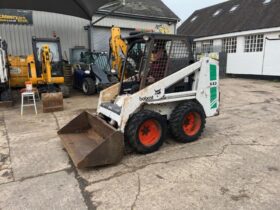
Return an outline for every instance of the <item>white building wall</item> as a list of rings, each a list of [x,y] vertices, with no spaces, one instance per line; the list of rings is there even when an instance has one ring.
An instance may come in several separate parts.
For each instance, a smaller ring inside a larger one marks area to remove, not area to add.
[[[237,51],[236,52],[237,54],[244,53],[245,47],[245,36],[241,36],[237,37]]]
[[[278,32],[269,33],[265,34],[265,37],[271,39],[279,39],[280,37],[280,31]]]
[[[236,74],[255,75],[270,75],[264,72],[265,67],[264,62],[265,56],[272,56],[268,54],[265,55],[266,45],[266,38],[272,39],[276,39],[280,37],[279,36],[280,32],[273,32],[275,33],[264,34],[264,44],[263,51],[261,52],[246,52],[244,51],[245,45],[245,36],[241,36],[237,38],[237,51],[236,53],[228,54],[227,63],[227,73],[230,74]],[[278,68],[275,64],[275,71]],[[280,72],[278,74],[280,77]],[[279,57],[280,59],[280,55],[279,53]],[[279,46],[274,46],[277,47]]]
[[[252,52],[248,53],[244,52],[245,48],[245,36],[239,36],[241,37],[237,37],[237,52],[235,53],[229,53],[227,59],[227,73],[230,74],[250,74],[261,75],[262,73],[263,53],[264,52]]]
[[[222,44],[222,39],[217,39],[213,41],[213,46],[214,52],[220,52],[222,50],[222,46],[223,42]]]
[[[67,56],[69,56],[69,49],[78,46],[88,46],[88,36],[87,31],[84,30],[84,26],[88,25],[89,21],[83,19],[70,16],[44,12],[33,11],[33,25],[20,25],[4,24],[0,24],[0,36],[7,41],[9,49],[9,53],[15,55],[27,55],[32,53],[32,36],[43,38],[53,38],[53,33],[54,31],[59,38],[60,36],[63,53],[66,52]]]
[[[197,43],[196,41],[196,52],[200,52],[200,51],[202,48],[202,42],[198,41]]]
[[[262,52],[255,52],[253,53],[240,53],[236,54],[232,53],[233,54],[228,54],[227,61],[227,73],[230,74],[237,74],[256,75],[260,75],[262,74],[263,54]]]
[[[226,38],[233,37],[237,37],[237,49],[236,53],[227,53],[227,74],[261,75],[276,76],[280,76],[280,69],[279,65],[280,53],[280,40],[276,40],[272,41],[266,39],[280,39],[280,28],[274,28],[278,30],[272,33],[270,29],[259,30],[261,31],[244,32],[240,32],[240,35],[232,33],[230,37],[228,34],[209,37],[200,38],[196,40],[196,45],[198,49],[201,49],[201,45],[204,40],[214,40],[213,44],[215,52],[221,52],[219,45],[222,46],[223,35]],[[245,36],[250,35],[254,35],[256,34],[264,34],[264,44],[262,52],[245,52]]]
[[[263,73],[264,75],[275,76],[280,76],[280,68],[279,64],[280,52],[280,32],[278,33],[271,33],[266,35],[267,38],[269,38],[265,40],[264,54],[263,69]]]

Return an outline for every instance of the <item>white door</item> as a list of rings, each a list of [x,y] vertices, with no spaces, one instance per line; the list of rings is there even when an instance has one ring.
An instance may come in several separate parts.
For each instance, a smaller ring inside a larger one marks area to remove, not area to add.
[[[265,47],[264,52],[265,52],[264,56],[263,71],[263,75],[270,76],[280,76],[280,39],[266,39],[265,43]]]

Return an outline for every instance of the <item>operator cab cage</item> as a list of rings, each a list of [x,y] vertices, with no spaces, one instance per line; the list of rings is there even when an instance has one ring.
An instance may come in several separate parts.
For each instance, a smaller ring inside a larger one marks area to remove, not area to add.
[[[8,47],[7,43],[4,39],[3,41],[1,37],[0,38],[0,48],[3,49],[7,54]]]
[[[52,69],[51,74],[52,77],[63,77],[63,62],[61,46],[59,38],[40,38],[32,37],[32,45],[35,62],[37,73],[37,77],[41,77],[43,73],[42,70],[42,50],[43,46],[48,46],[50,50],[50,61]]]
[[[0,53],[4,53],[2,54],[4,55],[1,54],[1,56],[4,56],[3,59],[5,57],[6,60],[8,60],[8,46],[7,42],[0,37],[0,48],[4,51]],[[2,66],[8,68],[9,68],[8,62],[7,64],[6,62],[6,66]]]
[[[126,94],[132,94],[166,77],[194,63],[194,59],[192,51],[192,41],[190,37],[176,35],[172,35],[153,33],[142,33],[125,38],[125,39],[129,46],[126,59],[123,66],[120,93],[121,95]],[[177,92],[186,91],[191,88],[191,81],[187,83],[182,81],[169,89],[167,92]]]
[[[109,61],[108,53],[106,52],[92,52],[89,50],[84,49],[86,50],[82,51],[81,51],[80,55],[79,64],[89,65],[93,65],[97,68],[104,72],[109,73],[111,72],[111,69]]]
[[[1,89],[6,88],[7,83],[9,79],[9,74],[10,70],[8,62],[8,46],[7,42],[0,37],[0,71],[0,90],[3,90]]]
[[[0,56],[4,56],[7,61],[8,59],[8,45],[6,41],[1,39],[1,36],[0,39],[0,47],[3,51],[3,55]],[[9,66],[7,63],[5,67],[8,68]]]

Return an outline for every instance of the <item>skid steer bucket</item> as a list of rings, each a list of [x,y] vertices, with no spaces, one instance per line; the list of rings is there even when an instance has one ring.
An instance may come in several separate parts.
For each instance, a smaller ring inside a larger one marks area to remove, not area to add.
[[[120,162],[124,154],[124,137],[122,133],[111,126],[97,116],[93,116],[87,112],[84,112],[59,131],[58,134],[60,137],[64,146],[74,163],[77,168],[85,168],[97,166],[102,166],[114,164]]]

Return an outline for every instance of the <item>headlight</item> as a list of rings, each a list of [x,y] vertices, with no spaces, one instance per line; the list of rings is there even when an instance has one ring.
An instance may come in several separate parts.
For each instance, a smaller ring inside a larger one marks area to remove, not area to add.
[[[90,74],[90,72],[91,71],[87,70],[86,69],[85,74]]]
[[[145,36],[147,35],[143,36],[144,41],[147,41],[145,42],[149,41],[149,36]]]
[[[111,73],[116,74],[118,72],[114,69],[111,69]]]

